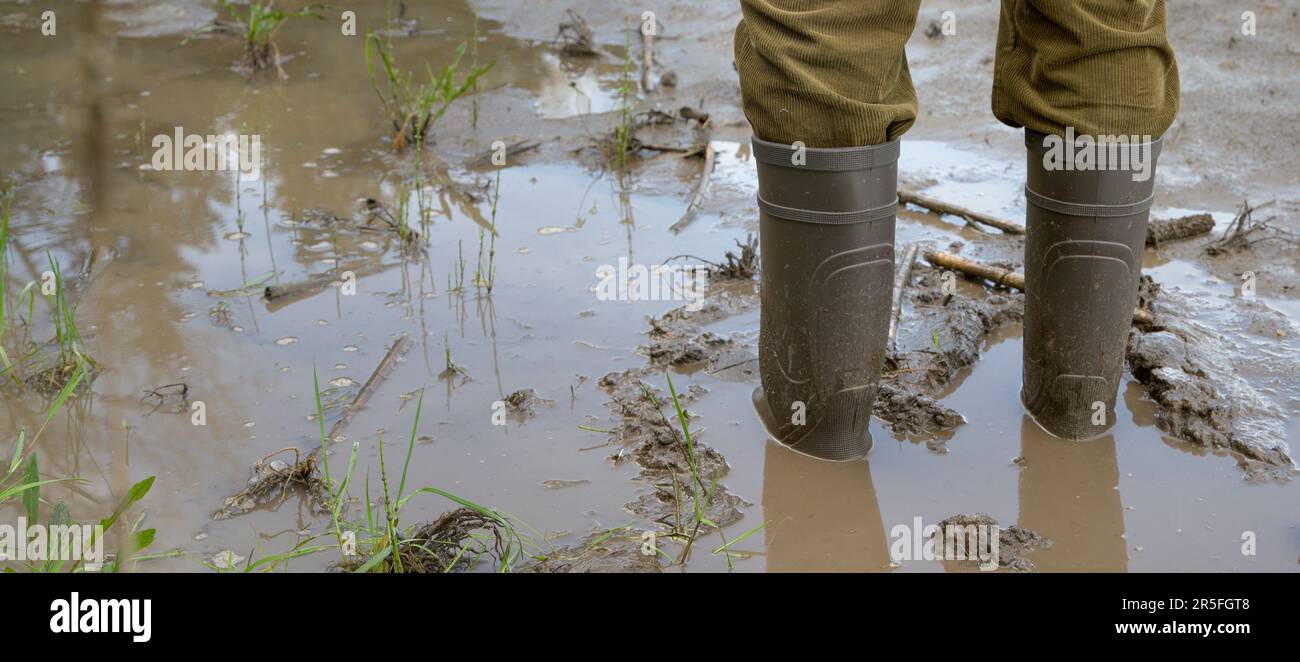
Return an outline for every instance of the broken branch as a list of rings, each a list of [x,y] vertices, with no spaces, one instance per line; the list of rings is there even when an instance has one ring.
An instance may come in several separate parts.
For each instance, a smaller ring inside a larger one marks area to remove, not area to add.
[[[923,254],[926,260],[936,266],[950,269],[991,281],[995,285],[1025,291],[1025,285],[1024,276],[1012,270],[983,264],[948,253],[927,250]],[[1154,322],[1154,318],[1150,312],[1135,307],[1133,314],[1134,321],[1140,324],[1150,324]]]
[[[1009,234],[1024,235],[1025,231],[1023,226],[985,214],[910,191],[901,190],[897,193],[901,204],[911,204],[925,208],[934,213],[951,215],[963,218],[968,221],[993,227]]]
[[[888,337],[891,347],[896,337],[901,315],[903,291],[910,278],[912,268],[919,250],[919,243],[912,243],[907,248],[897,268],[892,293],[892,309]]]
[[[702,204],[709,182],[710,176],[714,166],[715,155],[711,142],[705,146],[705,158],[699,182],[691,200],[682,217],[668,229],[672,232],[677,233],[687,226],[693,219],[696,212]]]

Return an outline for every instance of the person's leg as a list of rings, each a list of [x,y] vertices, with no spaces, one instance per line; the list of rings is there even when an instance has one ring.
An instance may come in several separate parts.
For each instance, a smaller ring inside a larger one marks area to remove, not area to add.
[[[903,47],[914,29],[920,1],[866,2],[862,0],[741,0],[743,18],[735,30],[734,47],[745,113],[758,137],[771,142],[791,144],[797,141],[811,148],[873,146],[897,139],[914,123],[917,104]]]
[[[1003,0],[993,93],[993,113],[1006,124],[1024,127],[1027,152],[1027,232],[1025,252],[1026,303],[1022,400],[1036,422],[1054,435],[1078,440],[1103,434],[1115,421],[1114,410],[1137,290],[1160,139],[1179,110],[1178,72],[1166,33],[1164,0]]]
[[[758,169],[762,292],[759,349],[761,385],[754,391],[754,404],[770,436],[795,450],[823,459],[848,460],[864,456],[871,446],[868,424],[885,352],[892,280],[899,137],[914,121],[916,104],[902,48],[914,26],[918,2],[875,3],[858,0],[742,0],[744,18],[736,31],[736,55],[746,113],[754,128],[753,152]]]

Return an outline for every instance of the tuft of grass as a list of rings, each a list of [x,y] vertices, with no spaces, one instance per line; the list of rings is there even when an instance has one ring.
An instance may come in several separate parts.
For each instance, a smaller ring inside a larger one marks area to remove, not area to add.
[[[715,494],[719,475],[712,476],[707,487],[699,469],[694,443],[689,427],[687,414],[673,383],[670,372],[665,372],[676,416],[680,426],[687,457],[691,481],[690,492],[691,501],[694,512],[693,522],[683,519],[679,510],[674,528],[667,537],[683,542],[683,548],[675,563],[681,565],[686,562],[703,526],[710,526],[718,531],[722,544],[713,550],[713,554],[723,554],[729,568],[732,568],[732,556],[737,553],[730,551],[731,546],[765,527],[765,521],[729,542],[719,525],[705,516]],[[657,410],[660,404],[649,389],[643,385],[646,396]],[[679,505],[682,499],[674,477],[675,496]]]
[[[478,69],[479,16],[478,5],[478,0],[473,0],[471,7],[471,11],[473,15],[472,24],[471,69],[471,71]],[[477,78],[473,82],[472,86],[473,98],[473,104],[472,127],[476,130],[478,121],[480,109],[480,99],[479,84]]]
[[[366,520],[359,525],[364,538],[358,541],[358,549],[366,552],[365,560],[350,565],[349,569],[358,573],[450,572],[459,568],[471,568],[486,556],[494,559],[498,572],[511,572],[525,555],[526,539],[519,534],[510,517],[494,509],[483,506],[458,495],[433,487],[422,487],[407,493],[406,487],[421,415],[424,392],[421,388],[400,476],[394,493],[388,475],[382,438],[379,444],[381,494],[378,503],[382,505],[382,513],[372,507],[368,476],[366,483]],[[417,526],[402,526],[401,511],[414,498],[421,495],[436,495],[452,501],[458,508],[442,515],[433,522]]]
[[[626,26],[625,47],[621,84],[617,92],[621,101],[618,118],[618,124],[615,129],[615,150],[614,159],[617,170],[621,173],[626,168],[628,150],[631,144],[631,138],[633,126],[632,96],[637,88],[631,77],[632,61],[631,57],[632,49],[631,43],[632,27],[629,20]]]
[[[274,37],[287,20],[301,18],[315,18],[324,20],[325,16],[317,12],[327,6],[321,3],[310,3],[295,11],[287,11],[276,8],[274,0],[264,3],[254,1],[249,3],[247,13],[241,14],[234,3],[227,0],[217,0],[233,23],[233,27],[218,20],[190,34],[180,45],[183,45],[198,34],[215,33],[237,36],[241,39],[244,52],[244,64],[256,72],[274,65],[281,80],[289,78],[280,65],[280,53]]]
[[[96,361],[84,351],[82,338],[76,323],[75,306],[69,303],[60,265],[51,253],[46,251],[47,259],[54,277],[54,294],[49,295],[53,311],[52,312],[57,344],[59,349],[59,368],[66,372],[74,366],[84,364],[92,368],[97,366]]]
[[[461,77],[459,68],[467,46],[463,41],[458,47],[454,59],[437,73],[426,63],[427,83],[415,83],[415,74],[398,70],[391,40],[371,31],[365,41],[365,59],[368,73],[374,89],[391,121],[395,134],[393,142],[395,148],[400,149],[411,143],[419,148],[427,141],[433,126],[446,112],[453,102],[475,89],[478,79],[495,64],[475,65]],[[376,59],[382,67],[376,72]]]

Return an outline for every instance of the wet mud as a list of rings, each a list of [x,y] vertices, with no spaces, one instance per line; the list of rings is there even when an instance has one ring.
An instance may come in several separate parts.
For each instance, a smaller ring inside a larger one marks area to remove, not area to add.
[[[749,405],[757,374],[756,184],[730,51],[737,6],[674,1],[658,8],[657,91],[631,96],[634,126],[624,172],[609,162],[623,104],[627,27],[643,8],[594,1],[518,3],[482,1],[480,56],[496,62],[483,80],[477,114],[467,98],[449,107],[422,154],[392,150],[391,130],[366,76],[361,41],[338,40],[335,24],[289,23],[278,37],[288,81],[236,72],[240,52],[223,39],[180,40],[217,16],[208,2],[114,4],[108,22],[119,46],[105,66],[105,187],[86,183],[78,166],[82,90],[64,72],[73,51],[34,35],[35,10],[17,5],[4,14],[3,180],[15,186],[7,280],[11,294],[46,270],[46,249],[64,266],[86,344],[101,366],[44,434],[41,473],[87,478],[77,490],[55,487],[42,494],[90,520],[142,477],[156,475],[158,489],[131,514],[159,532],[155,548],[180,554],[137,564],[135,571],[243,568],[250,548],[283,552],[331,529],[311,453],[326,427],[332,471],[359,445],[348,517],[361,518],[363,481],[379,482],[383,447],[389,476],[413,437],[408,485],[437,486],[527,522],[535,543],[522,558],[495,521],[436,496],[411,502],[402,515],[413,540],[474,544],[474,564],[435,544],[403,548],[402,565],[414,571],[488,571],[513,554],[515,569],[559,572],[693,570],[968,571],[942,562],[890,562],[887,530],[914,517],[1008,523],[1001,539],[1005,570],[1073,571],[1295,569],[1293,446],[1300,437],[1300,270],[1294,156],[1272,127],[1295,118],[1296,70],[1273,42],[1210,43],[1213,2],[1194,0],[1170,15],[1181,67],[1211,82],[1184,92],[1184,111],[1162,152],[1154,219],[1212,218],[1209,234],[1163,235],[1146,250],[1143,269],[1162,287],[1143,290],[1156,324],[1134,328],[1115,429],[1096,441],[1062,445],[1027,420],[1018,402],[1023,294],[917,262],[902,292],[900,324],[876,399],[869,460],[842,466],[810,461],[767,440]],[[900,176],[907,189],[1015,223],[1023,222],[1023,142],[987,114],[996,2],[963,10],[961,36],[927,39],[923,29],[943,8],[928,1],[908,51],[923,112],[904,142]],[[260,132],[268,154],[262,182],[239,182],[228,173],[151,171],[147,139],[175,128]],[[899,210],[897,254],[913,243],[1018,271],[1024,238],[908,205]],[[470,33],[470,4],[410,9],[399,25],[387,25],[383,3],[361,3],[358,13],[370,28],[393,30],[400,63],[446,63]],[[699,263],[711,274],[701,301],[599,299],[597,270],[620,260],[644,266]],[[0,444],[41,426],[49,397],[4,380]],[[1216,251],[1246,198],[1270,227]],[[45,299],[36,298],[36,317],[11,324],[4,340],[53,337]],[[291,571],[339,570],[338,553],[302,556],[284,564]],[[1278,99],[1282,117],[1238,101],[1251,96]],[[1260,534],[1259,556],[1240,555],[1240,532]],[[377,371],[400,338],[410,339],[403,359]],[[556,41],[573,8],[586,22]],[[480,272],[496,237],[491,289]],[[194,403],[206,404],[207,425],[190,423]],[[318,381],[325,421],[318,421],[312,382]],[[506,145],[504,167],[493,162],[496,141]]]

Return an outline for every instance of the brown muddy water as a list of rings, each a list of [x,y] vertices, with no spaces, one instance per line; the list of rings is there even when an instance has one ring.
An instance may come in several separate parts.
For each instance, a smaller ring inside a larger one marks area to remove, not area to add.
[[[734,24],[734,8],[721,10],[730,22],[687,31],[661,45],[685,88],[672,98],[639,97],[637,107],[701,105],[721,115],[712,142],[718,161],[704,209],[681,235],[668,232],[686,208],[700,168],[698,159],[645,151],[620,180],[585,148],[616,124],[623,63],[622,9],[592,21],[600,42],[596,58],[567,58],[549,43],[556,6],[525,10],[485,2],[478,57],[496,64],[483,80],[477,128],[468,96],[453,106],[420,159],[391,150],[391,131],[366,75],[362,35],[387,24],[385,3],[357,3],[358,36],[341,35],[337,18],[291,22],[276,36],[289,80],[238,72],[236,44],[214,36],[179,42],[216,16],[212,3],[108,3],[99,46],[77,27],[79,3],[57,3],[58,35],[42,37],[37,7],[0,3],[0,163],[14,193],[7,285],[11,294],[41,276],[48,251],[65,269],[85,345],[103,369],[51,422],[38,450],[42,477],[81,476],[85,482],[46,487],[44,513],[60,500],[84,522],[104,516],[134,482],[156,475],[153,491],[130,514],[158,533],[149,551],[186,554],[136,563],[136,571],[205,571],[200,562],[230,550],[242,558],[281,552],[330,525],[299,496],[226,520],[211,516],[248,481],[253,462],[281,448],[319,445],[312,375],[338,399],[354,395],[400,334],[414,345],[343,431],[361,446],[350,517],[360,517],[363,478],[378,484],[380,436],[390,473],[405,454],[420,389],[425,392],[407,486],[435,486],[509,514],[532,529],[541,552],[577,544],[591,532],[627,525],[634,534],[657,526],[623,507],[649,491],[633,461],[610,462],[619,446],[601,431],[619,424],[601,376],[646,367],[647,323],[683,301],[607,301],[597,296],[597,269],[620,262],[653,266],[681,253],[716,261],[755,228],[754,173],[731,92],[708,98],[700,89],[736,86],[726,59],[694,71],[681,63],[715,48]],[[1118,424],[1105,438],[1074,444],[1042,434],[1019,406],[1020,329],[1013,322],[988,334],[978,361],[943,390],[941,401],[968,421],[941,439],[897,438],[883,421],[873,419],[875,446],[867,462],[822,464],[768,442],[749,404],[757,370],[675,369],[675,386],[701,385],[706,392],[690,404],[692,432],[727,459],[726,488],[746,502],[727,539],[766,525],[734,547],[736,571],[944,571],[941,561],[890,562],[893,527],[981,512],[1054,540],[1029,557],[1040,571],[1295,570],[1300,556],[1300,485],[1287,479],[1245,480],[1240,456],[1176,440],[1156,427],[1156,405],[1135,379],[1123,386]],[[1282,314],[1269,335],[1243,327],[1236,280],[1188,252],[1163,249],[1148,251],[1145,273],[1186,300],[1197,322],[1232,341],[1227,361],[1284,417],[1285,442],[1300,448],[1300,376],[1293,372],[1300,292],[1262,287],[1251,303]],[[1024,216],[1019,135],[986,119],[988,133],[961,139],[909,139],[903,144],[902,180],[930,195],[1017,221]],[[243,183],[230,172],[150,171],[153,136],[189,132],[258,134],[263,149],[262,179]],[[447,63],[473,28],[468,3],[437,2],[404,16],[412,36],[395,36],[400,66]],[[899,245],[922,240],[1013,263],[1019,242],[914,209],[899,216]],[[424,254],[403,251],[391,234],[328,230],[312,219],[358,216],[365,197],[401,211],[421,234]],[[492,292],[473,282],[482,228],[490,226],[497,169],[468,165],[498,140],[543,143],[501,167]],[[1175,154],[1162,166],[1156,218],[1212,210],[1221,231],[1238,201],[1225,195],[1188,210],[1174,191],[1196,189],[1198,170]],[[261,286],[297,283],[338,263],[387,265],[359,279],[354,297],[333,288],[281,306],[261,301]],[[39,429],[50,401],[6,382],[0,427],[4,456],[21,429]],[[747,347],[757,341],[758,307],[744,306],[704,328]],[[88,194],[86,108],[102,107],[100,206]],[[206,426],[141,395],[177,382],[206,407]],[[493,425],[494,403],[524,388],[541,398],[532,417]],[[727,570],[715,531],[685,565],[687,570]],[[455,504],[424,495],[403,510],[403,523],[428,522]],[[339,555],[326,551],[288,562],[292,571],[329,570]],[[52,336],[47,302],[38,296],[32,337]],[[905,305],[903,327],[924,325],[926,313]],[[1255,556],[1241,553],[1247,532],[1258,541]],[[962,294],[985,297],[984,287],[964,282]],[[662,370],[644,379],[667,393]],[[0,522],[17,518],[20,506],[0,509]],[[445,376],[446,353],[464,372]],[[725,292],[752,300],[752,286]]]

